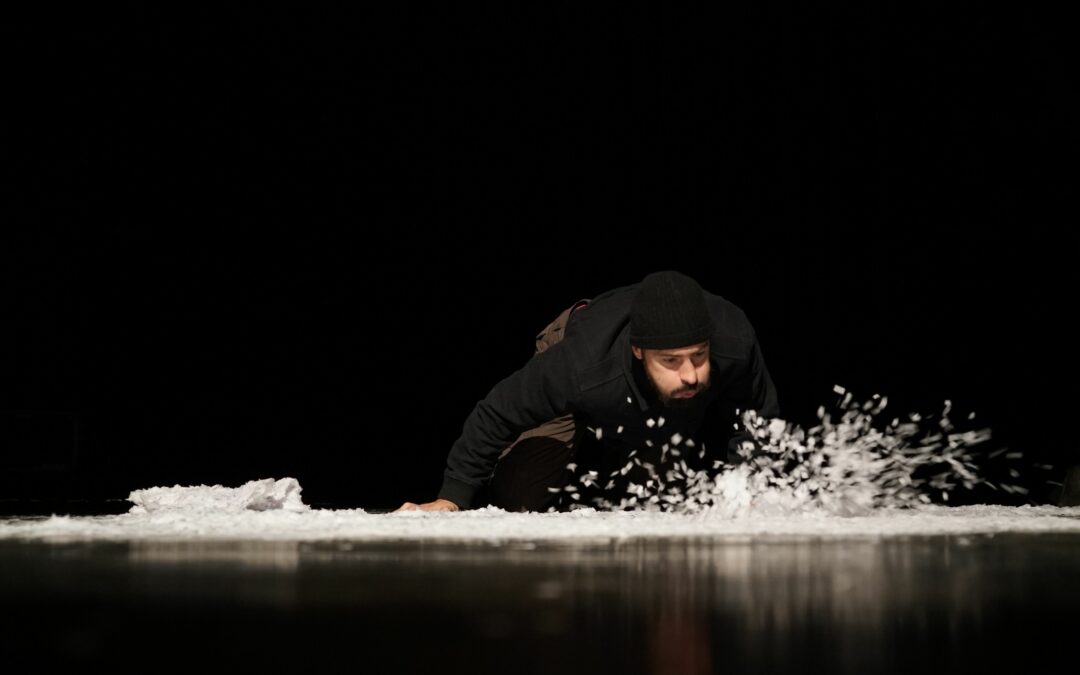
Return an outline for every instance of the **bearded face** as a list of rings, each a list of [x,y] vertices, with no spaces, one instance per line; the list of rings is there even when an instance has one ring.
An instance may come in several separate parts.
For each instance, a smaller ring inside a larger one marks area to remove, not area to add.
[[[682,408],[691,407],[696,404],[698,398],[710,385],[709,342],[701,343],[682,348],[657,350],[632,347],[635,357],[642,361],[644,371],[662,404],[671,408]]]

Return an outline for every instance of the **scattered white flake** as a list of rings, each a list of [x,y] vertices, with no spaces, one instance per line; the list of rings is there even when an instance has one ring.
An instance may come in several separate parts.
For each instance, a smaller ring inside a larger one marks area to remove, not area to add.
[[[1021,452],[1010,452],[1005,455],[1007,459],[1018,459],[1023,457],[1023,453]]]
[[[693,439],[691,438],[687,438],[686,441],[686,445],[689,447],[695,447],[695,443]]]
[[[657,421],[658,428],[663,426],[665,422],[665,418],[661,416]]]
[[[633,465],[646,468],[652,482],[627,488],[627,496],[615,501],[601,497],[592,499],[600,509],[660,509],[665,511],[744,513],[748,510],[767,513],[819,510],[841,515],[865,514],[868,510],[928,504],[960,485],[968,490],[982,483],[995,490],[999,488],[979,478],[969,447],[988,440],[989,430],[957,432],[944,414],[938,422],[939,431],[932,433],[920,425],[921,416],[913,413],[904,425],[896,418],[883,430],[871,424],[884,409],[888,398],[876,393],[869,403],[855,403],[851,392],[845,389],[838,422],[822,406],[818,409],[820,424],[808,430],[780,419],[764,419],[753,410],[746,410],[734,428],[747,430],[753,439],[742,441],[736,451],[746,460],[732,467],[719,459],[712,462],[712,472],[688,467],[675,446],[692,443],[677,433],[661,449],[660,470],[632,455],[630,463],[610,476],[625,475]],[[945,413],[951,411],[951,402],[946,401]],[[609,480],[607,490],[614,488],[614,480]],[[742,492],[731,492],[737,484]],[[649,427],[659,422],[649,419]],[[699,458],[704,459],[704,443]]]
[[[652,418],[648,418],[646,421],[646,426],[650,428],[651,428],[656,425],[656,421]]]
[[[602,437],[602,428],[597,428],[595,432],[596,438],[599,441]]]
[[[846,389],[842,386],[837,384],[833,388],[833,392],[837,394],[842,395],[846,393]]]
[[[630,403],[632,403],[632,399],[629,395],[627,398],[627,402]]]
[[[653,447],[653,444],[651,440],[645,440],[646,445],[649,447]]]
[[[568,463],[566,466],[567,470],[571,471],[575,471],[577,467],[577,463]]]
[[[618,426],[616,433],[621,434],[624,428],[621,424],[620,426]]]
[[[776,418],[770,421],[768,427],[769,435],[775,438],[779,438],[786,430],[786,424],[784,420]]]

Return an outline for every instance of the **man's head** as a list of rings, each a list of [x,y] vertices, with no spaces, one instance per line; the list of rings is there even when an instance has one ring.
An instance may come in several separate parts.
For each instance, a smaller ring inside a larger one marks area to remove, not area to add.
[[[663,404],[674,407],[689,405],[709,384],[709,340],[715,328],[706,304],[703,290],[694,279],[675,271],[661,271],[648,274],[640,285],[632,304],[630,322],[630,340],[634,356],[642,362],[645,372]]]
[[[663,405],[672,408],[690,407],[696,403],[697,397],[710,386],[709,342],[708,341],[682,348],[657,350],[645,349],[632,345],[634,356],[642,362],[645,373]]]

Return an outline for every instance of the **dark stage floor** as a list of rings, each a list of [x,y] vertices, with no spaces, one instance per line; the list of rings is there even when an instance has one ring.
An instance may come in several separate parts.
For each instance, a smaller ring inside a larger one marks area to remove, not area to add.
[[[820,671],[858,673],[1071,672],[1076,664],[1080,586],[1080,533],[935,536],[876,539],[767,538],[710,540],[635,540],[606,544],[312,543],[142,541],[60,544],[12,540],[0,541],[0,604],[4,608],[3,654],[33,673],[52,666],[101,667],[132,672],[324,669],[371,673],[759,673]]]

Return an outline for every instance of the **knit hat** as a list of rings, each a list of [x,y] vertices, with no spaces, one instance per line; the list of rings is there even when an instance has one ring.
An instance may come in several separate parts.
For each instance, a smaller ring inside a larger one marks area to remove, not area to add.
[[[668,349],[685,347],[706,341],[713,334],[714,326],[706,304],[703,290],[696,281],[678,271],[659,271],[647,275],[641,283],[632,303],[630,317],[630,343],[638,347],[649,349]]]

